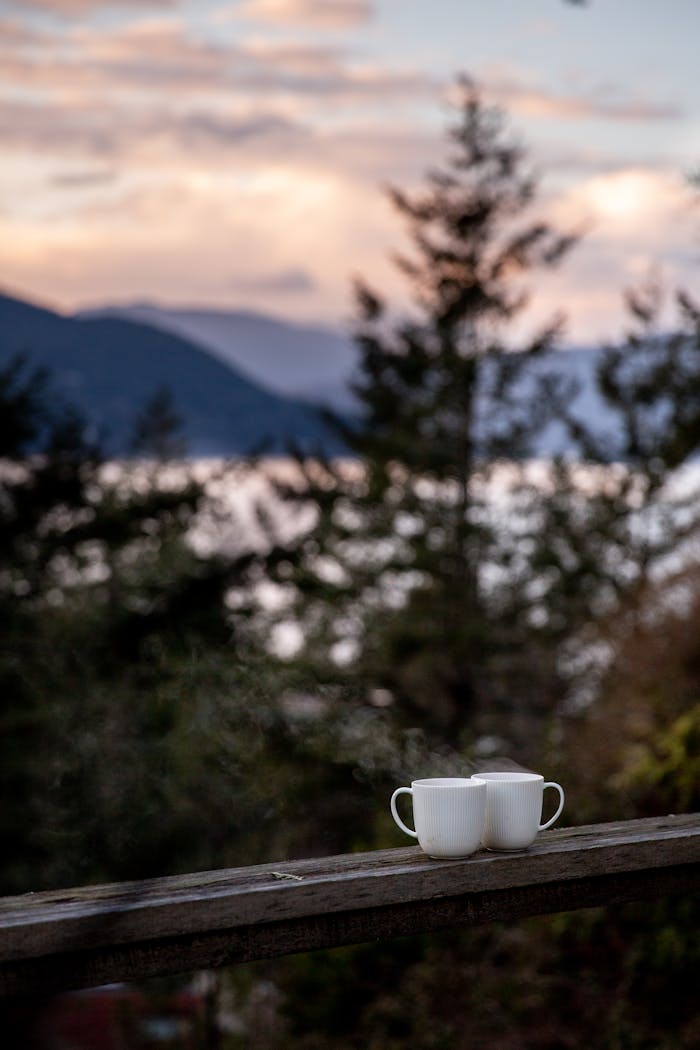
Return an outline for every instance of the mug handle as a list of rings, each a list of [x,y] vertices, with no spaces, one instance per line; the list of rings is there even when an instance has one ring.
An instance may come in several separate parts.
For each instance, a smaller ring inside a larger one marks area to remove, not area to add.
[[[410,836],[416,838],[418,837],[416,832],[408,827],[401,819],[398,814],[396,806],[396,800],[399,795],[403,793],[413,796],[413,790],[408,787],[399,787],[392,794],[390,805],[392,815],[394,820],[401,830]]]
[[[540,824],[538,829],[539,831],[547,829],[555,822],[562,812],[564,804],[564,792],[561,786],[555,782],[545,782],[543,786],[543,790],[549,787],[557,790],[559,794],[560,800],[558,808],[555,813],[547,822]]]

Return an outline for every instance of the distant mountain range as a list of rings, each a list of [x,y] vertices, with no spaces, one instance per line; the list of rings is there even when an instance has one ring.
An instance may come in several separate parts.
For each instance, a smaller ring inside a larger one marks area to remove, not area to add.
[[[285,454],[291,443],[310,451],[322,449],[329,454],[342,453],[343,448],[321,419],[317,406],[322,403],[349,414],[354,406],[348,383],[356,363],[356,351],[349,336],[327,327],[295,324],[252,312],[170,308],[146,304],[110,306],[66,316],[8,295],[0,295],[0,367],[18,352],[49,370],[56,399],[77,406],[101,440],[107,455],[129,455],[135,416],[161,387],[168,387],[183,425],[189,456],[237,456],[259,450],[271,454]],[[616,448],[616,425],[595,391],[594,375],[600,352],[589,348],[551,352],[544,363],[579,383],[572,411],[602,432],[609,431],[611,451]],[[536,454],[547,455],[572,451],[562,426],[552,425],[539,437]],[[529,400],[527,376],[523,384],[523,403]]]
[[[128,455],[136,415],[160,387],[167,386],[182,422],[188,453],[193,456],[242,455],[258,449],[274,455],[286,452],[290,441],[310,450],[322,447],[329,453],[342,451],[337,439],[329,433],[311,401],[282,394],[264,386],[248,375],[202,346],[159,327],[105,312],[89,315],[65,316],[11,296],[0,295],[0,367],[20,352],[33,364],[47,368],[51,376],[51,389],[58,403],[70,404],[79,409],[100,438],[107,455]],[[255,345],[251,359],[257,360],[261,351]]]
[[[82,317],[117,317],[135,320],[184,337],[268,389],[280,394],[323,403],[340,412],[353,412],[355,404],[349,383],[357,364],[357,351],[350,337],[329,327],[296,324],[255,312],[166,307],[148,303],[136,303],[124,305],[110,305],[78,315]],[[586,421],[598,420],[602,428],[606,421],[606,412],[595,389],[594,376],[599,352],[586,348],[570,348],[546,356],[543,363],[576,380],[579,387],[574,410]],[[569,442],[561,426],[551,425],[539,436],[536,452],[541,455],[569,452]],[[529,396],[525,388],[522,397]]]
[[[252,311],[165,307],[147,303],[137,303],[81,312],[79,318],[114,317],[140,322],[177,335],[208,351],[252,380],[285,397],[297,397],[330,405],[342,411],[353,407],[348,384],[357,360],[357,352],[350,337],[330,327],[284,321]]]

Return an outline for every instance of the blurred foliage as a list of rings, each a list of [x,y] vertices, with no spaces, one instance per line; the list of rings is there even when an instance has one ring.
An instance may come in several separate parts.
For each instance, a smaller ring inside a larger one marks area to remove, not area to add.
[[[407,1047],[491,1050],[554,1050],[587,1046],[609,1050],[695,1047],[700,1026],[695,990],[699,954],[697,938],[698,905],[695,900],[677,899],[607,909],[599,908],[464,931],[456,930],[377,945],[364,945],[244,967],[231,975],[242,1001],[260,986],[277,989],[277,1005],[251,1043],[249,1033],[229,1043],[231,1048],[255,1045],[263,1050],[286,1044],[302,1050],[363,1050],[403,1050]]]
[[[700,811],[700,702],[688,712],[678,718],[666,729],[640,747],[635,760],[625,771],[623,780],[637,793],[648,799],[660,813]]]
[[[257,860],[324,849],[302,812],[313,800],[322,826],[333,828],[336,821],[320,816],[325,795],[344,832],[368,841],[365,800],[354,777],[354,756],[336,757],[338,741],[320,717],[309,734],[306,723],[282,705],[284,683],[249,628],[251,551],[197,553],[188,538],[201,513],[213,513],[207,488],[183,465],[169,477],[147,462],[118,466],[103,463],[98,450],[86,442],[79,419],[48,411],[42,377],[18,360],[0,376],[0,417],[4,422],[3,469],[0,492],[0,692],[0,777],[4,799],[0,820],[4,844],[0,866],[0,884],[5,893],[104,879],[137,877]],[[325,846],[331,853],[340,846],[331,833]]]

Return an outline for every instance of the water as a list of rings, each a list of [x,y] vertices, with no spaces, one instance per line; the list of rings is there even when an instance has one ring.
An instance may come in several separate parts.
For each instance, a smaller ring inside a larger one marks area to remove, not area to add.
[[[250,551],[262,553],[274,543],[285,545],[312,528],[316,520],[316,508],[302,501],[284,502],[275,488],[280,483],[303,493],[305,482],[299,465],[289,458],[262,459],[257,465],[210,459],[162,465],[113,461],[104,468],[104,482],[139,489],[155,484],[164,489],[177,488],[191,477],[203,484],[209,497],[188,536],[192,547],[204,557],[218,552],[232,558]],[[630,549],[619,548],[615,569],[629,586],[640,574],[639,551],[655,552],[644,570],[652,583],[669,585],[659,589],[660,611],[669,604],[678,609],[691,600],[689,586],[683,579],[684,568],[700,561],[700,464],[696,462],[674,473],[653,503],[646,503],[641,486],[630,488],[626,531]],[[494,563],[481,565],[481,581],[487,593],[508,585],[508,574],[518,568],[518,547],[525,557],[525,545],[541,510],[531,496],[554,496],[552,463],[541,459],[517,466],[504,462],[471,480],[475,516],[515,550],[515,560],[507,569]],[[255,592],[263,612],[269,615],[270,647],[279,656],[292,656],[302,642],[299,625],[283,615],[291,595],[281,587],[268,582],[259,584]],[[603,493],[614,494],[627,474],[624,466],[577,466],[571,472],[579,513],[586,514],[586,503]],[[418,520],[406,512],[397,518],[397,533],[371,548],[362,540],[348,554],[358,563],[377,562],[379,577],[383,559],[391,557],[402,543],[409,542]],[[403,604],[410,589],[422,581],[419,574],[406,571],[383,585],[382,599],[389,608]],[[415,483],[422,500],[435,500],[447,508],[458,497],[454,486],[425,480]],[[357,646],[349,630],[334,654],[338,663],[351,663]],[[338,461],[338,469],[348,481],[362,481],[362,465],[354,460]],[[329,559],[323,566],[326,573],[341,572]],[[677,542],[667,547],[668,536],[677,536]],[[534,595],[538,588],[536,579],[531,585]],[[237,596],[231,595],[232,608]]]

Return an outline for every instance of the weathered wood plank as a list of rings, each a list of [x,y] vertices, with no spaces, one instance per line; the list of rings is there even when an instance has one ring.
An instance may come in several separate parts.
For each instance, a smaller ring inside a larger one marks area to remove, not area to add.
[[[0,994],[10,995],[37,988],[75,987],[208,967],[343,944],[615,902],[700,889],[700,814],[556,830],[542,834],[528,851],[510,854],[481,852],[461,861],[431,861],[417,847],[192,874],[145,881],[27,895],[0,900]],[[278,879],[279,872],[298,876],[294,879]]]

